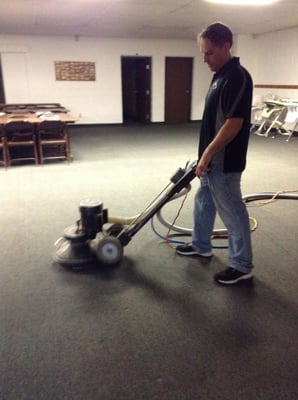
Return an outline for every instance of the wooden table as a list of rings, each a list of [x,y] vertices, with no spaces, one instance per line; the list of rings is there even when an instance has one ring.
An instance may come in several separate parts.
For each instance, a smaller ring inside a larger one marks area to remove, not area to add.
[[[45,120],[56,120],[68,123],[72,123],[77,121],[77,119],[72,116],[71,115],[66,113],[48,114],[40,114],[28,113],[20,114],[22,113],[17,113],[15,114],[10,114],[0,115],[0,123],[1,125],[5,125],[10,122],[16,121],[20,121],[29,122],[34,124],[38,124],[44,121]]]

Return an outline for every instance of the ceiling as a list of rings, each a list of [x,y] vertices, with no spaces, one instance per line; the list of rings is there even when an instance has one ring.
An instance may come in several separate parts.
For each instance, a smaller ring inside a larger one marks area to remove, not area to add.
[[[237,6],[217,5],[201,0],[47,0],[1,0],[0,25],[0,34],[60,35],[104,37],[144,38],[187,39],[196,39],[197,32],[211,23],[219,20],[229,25],[235,34],[260,34],[290,28],[298,25],[298,0],[282,0],[269,6]]]

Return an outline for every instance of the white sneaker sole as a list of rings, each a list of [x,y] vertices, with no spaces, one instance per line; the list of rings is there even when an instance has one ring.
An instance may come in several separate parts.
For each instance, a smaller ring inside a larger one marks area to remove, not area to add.
[[[253,274],[251,273],[247,274],[246,274],[237,278],[233,280],[227,281],[219,279],[216,279],[216,282],[223,284],[234,284],[242,280],[246,280],[251,279],[253,278]]]
[[[180,255],[187,256],[196,256],[204,258],[211,258],[213,255],[213,253],[199,253],[195,251],[190,252],[186,253],[182,252],[183,251],[176,250],[176,253]]]

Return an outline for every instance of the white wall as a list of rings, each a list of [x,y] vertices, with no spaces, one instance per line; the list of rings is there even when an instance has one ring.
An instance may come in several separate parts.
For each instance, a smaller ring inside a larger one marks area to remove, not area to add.
[[[242,62],[249,70],[253,76],[254,84],[294,85],[298,85],[298,27],[290,29],[256,36],[248,35],[238,36],[237,49]],[[270,94],[276,95],[281,98],[289,98],[298,99],[298,89],[279,89],[257,88],[253,91],[255,95],[265,97]]]
[[[196,40],[182,40],[116,39],[57,37],[45,37],[6,35],[0,35],[0,49],[6,97],[6,103],[35,102],[58,102],[69,108],[73,116],[80,116],[80,123],[122,123],[121,62],[121,56],[152,56],[152,122],[164,122],[165,56],[194,57],[193,88],[191,120],[201,119],[205,96],[212,74],[202,62],[197,46]],[[298,84],[298,41],[298,28],[295,28],[254,37],[249,35],[239,36],[235,39],[234,54],[240,56],[242,64],[251,72],[255,84]],[[96,63],[96,82],[55,81],[54,61],[92,61]],[[276,90],[269,90],[285,97],[298,97],[298,90]],[[267,94],[269,89],[256,89],[255,93]]]
[[[204,97],[203,93],[207,90],[206,73],[209,81],[209,74],[201,63],[196,41],[144,40],[84,38],[77,39],[69,37],[43,37],[6,35],[0,37],[0,48],[6,98],[6,103],[35,102],[59,102],[69,108],[74,116],[80,116],[80,123],[118,123],[122,121],[121,64],[121,56],[152,56],[152,122],[164,121],[164,94],[165,56],[177,56],[194,57],[193,102],[191,117],[194,120],[201,118]],[[55,81],[54,61],[92,61],[96,63],[96,82],[59,81]],[[14,77],[18,76],[17,83]]]

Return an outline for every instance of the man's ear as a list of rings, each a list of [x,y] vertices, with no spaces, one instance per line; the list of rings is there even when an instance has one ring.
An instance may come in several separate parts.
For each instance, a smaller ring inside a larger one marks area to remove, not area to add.
[[[229,42],[225,42],[223,46],[224,50],[229,51],[230,51],[231,47],[231,44]]]

